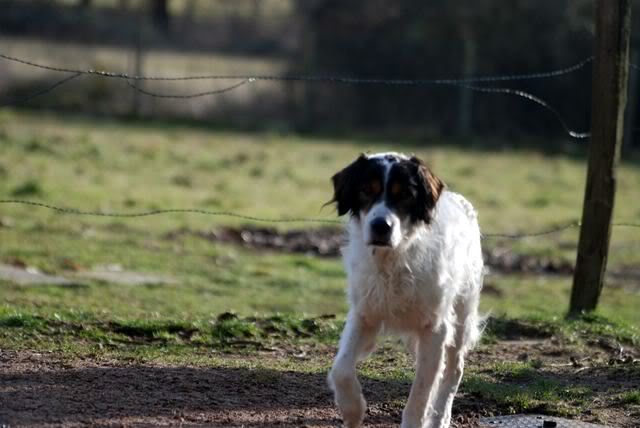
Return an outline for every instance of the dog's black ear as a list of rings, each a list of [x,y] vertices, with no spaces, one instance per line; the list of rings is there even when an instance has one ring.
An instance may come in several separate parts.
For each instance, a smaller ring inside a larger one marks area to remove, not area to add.
[[[367,157],[362,153],[355,161],[345,168],[333,175],[332,180],[334,191],[334,196],[326,205],[336,202],[337,210],[339,217],[350,212],[355,215],[359,210],[358,186],[360,181],[361,173]]]
[[[432,212],[445,187],[443,181],[438,178],[422,160],[414,156],[409,160],[417,167],[417,173],[419,177],[418,182],[418,189],[415,218],[422,220],[427,224],[431,223]]]

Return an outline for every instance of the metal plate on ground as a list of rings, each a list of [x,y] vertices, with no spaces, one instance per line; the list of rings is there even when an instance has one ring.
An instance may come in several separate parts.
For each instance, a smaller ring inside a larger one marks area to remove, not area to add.
[[[481,427],[502,428],[606,428],[606,425],[600,425],[574,420],[556,417],[537,415],[516,415],[492,417],[481,418],[479,422]]]

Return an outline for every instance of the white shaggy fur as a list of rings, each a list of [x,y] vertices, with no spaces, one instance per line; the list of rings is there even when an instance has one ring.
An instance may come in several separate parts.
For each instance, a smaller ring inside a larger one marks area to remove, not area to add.
[[[445,190],[438,199],[429,225],[422,223],[410,227],[399,218],[393,218],[392,246],[388,247],[367,245],[370,215],[375,209],[378,216],[385,209],[383,201],[369,210],[351,218],[348,225],[348,244],[343,249],[343,257],[348,278],[349,314],[339,345],[339,350],[329,375],[329,384],[335,395],[335,401],[341,412],[345,426],[356,427],[362,425],[366,404],[356,374],[356,363],[373,350],[377,333],[385,331],[402,335],[416,360],[416,376],[402,417],[402,427],[448,427],[451,419],[451,406],[463,373],[465,353],[478,341],[481,328],[478,306],[483,273],[480,233],[476,212],[468,201],[458,194]]]

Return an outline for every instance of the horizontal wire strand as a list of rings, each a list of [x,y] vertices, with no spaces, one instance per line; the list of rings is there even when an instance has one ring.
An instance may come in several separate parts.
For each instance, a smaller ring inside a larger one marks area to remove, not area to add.
[[[581,223],[577,221],[574,221],[569,223],[555,227],[544,230],[522,234],[524,233],[517,233],[513,234],[507,233],[482,233],[482,238],[494,238],[515,239],[519,239],[523,237],[535,237],[548,235],[561,232],[566,230],[580,227]],[[636,227],[640,227],[640,224],[636,226]]]
[[[212,211],[200,209],[161,209],[139,212],[126,213],[120,212],[88,211],[74,208],[62,207],[34,201],[20,200],[13,200],[1,199],[0,204],[11,204],[33,206],[52,210],[62,214],[101,217],[134,218],[144,217],[167,214],[184,213],[198,214],[211,216],[230,217],[259,222],[276,223],[303,223],[301,222],[314,223],[343,224],[342,221],[333,219],[311,218],[266,218],[241,214],[228,211]]]
[[[516,96],[533,102],[541,106],[548,111],[552,113],[569,136],[575,139],[583,139],[590,138],[591,133],[587,131],[577,131],[571,128],[557,109],[552,106],[545,100],[528,92],[510,88],[473,86],[464,84],[456,84],[456,86],[467,88],[476,92],[487,93],[503,94]]]
[[[107,71],[85,70],[55,67],[41,64],[0,53],[0,58],[30,66],[56,72],[73,73],[73,75],[60,81],[45,89],[16,101],[2,104],[3,107],[22,103],[51,91],[73,79],[79,76],[88,74],[104,77],[124,79],[130,88],[144,95],[158,98],[181,99],[189,99],[212,95],[216,95],[231,91],[247,84],[261,80],[320,82],[351,84],[418,85],[437,85],[463,87],[481,93],[490,93],[516,96],[538,104],[553,114],[569,137],[577,139],[585,139],[590,137],[590,132],[583,132],[572,129],[556,108],[542,98],[518,89],[489,87],[470,85],[474,83],[481,83],[545,78],[562,76],[580,70],[595,59],[591,56],[571,66],[546,72],[489,76],[454,79],[368,79],[347,77],[325,76],[289,76],[261,75],[249,76],[212,75],[173,77],[147,76],[139,76]],[[165,94],[153,92],[139,87],[133,82],[142,81],[158,81],[201,80],[212,79],[218,80],[229,79],[242,79],[242,81],[227,87],[190,94]]]
[[[343,76],[268,75],[218,75],[214,74],[189,76],[160,76],[130,75],[126,73],[89,69],[83,70],[51,66],[38,63],[2,53],[0,53],[0,58],[10,61],[46,70],[57,72],[80,74],[87,74],[110,78],[117,78],[129,80],[181,81],[196,80],[236,80],[291,81],[338,83],[351,84],[376,84],[399,85],[421,85],[463,83],[474,83],[519,80],[537,79],[562,76],[580,70],[595,59],[592,55],[570,66],[545,72],[497,75],[461,78],[433,79],[395,79],[373,78],[362,78]]]
[[[1,103],[0,107],[6,107],[21,104],[26,102],[32,99],[45,94],[52,91],[58,87],[62,85],[83,75],[82,73],[75,73],[56,82],[47,87],[42,89],[37,92],[30,94],[23,98],[13,100]]]
[[[183,213],[198,214],[212,216],[237,218],[250,221],[272,223],[313,223],[336,224],[344,224],[344,222],[336,219],[306,218],[302,217],[294,218],[269,218],[246,215],[228,211],[213,211],[198,209],[162,209],[139,212],[126,213],[120,212],[88,211],[74,208],[62,207],[34,201],[6,199],[0,199],[0,204],[7,204],[31,206],[48,209],[62,214],[88,216],[101,217],[136,218],[168,214]],[[531,237],[537,237],[561,232],[569,229],[581,227],[580,221],[573,221],[566,224],[548,229],[538,231],[521,233],[483,233],[482,238],[489,238],[520,239]],[[623,227],[640,228],[640,223],[623,222],[611,223],[615,227]]]
[[[216,95],[231,91],[247,84],[256,81],[250,78],[224,88],[190,94],[163,94],[152,92],[137,86],[130,80],[125,80],[128,86],[134,90],[148,96],[158,98],[181,99],[188,99],[201,97],[203,96]]]

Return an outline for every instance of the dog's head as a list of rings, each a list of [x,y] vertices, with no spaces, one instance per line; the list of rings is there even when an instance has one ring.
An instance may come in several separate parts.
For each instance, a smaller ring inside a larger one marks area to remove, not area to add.
[[[348,166],[333,176],[334,196],[330,202],[336,202],[338,214],[343,215],[348,213],[359,222],[365,245],[395,248],[412,232],[417,225],[431,223],[432,212],[444,188],[444,184],[420,159],[395,153],[382,153],[371,155],[362,155]]]

